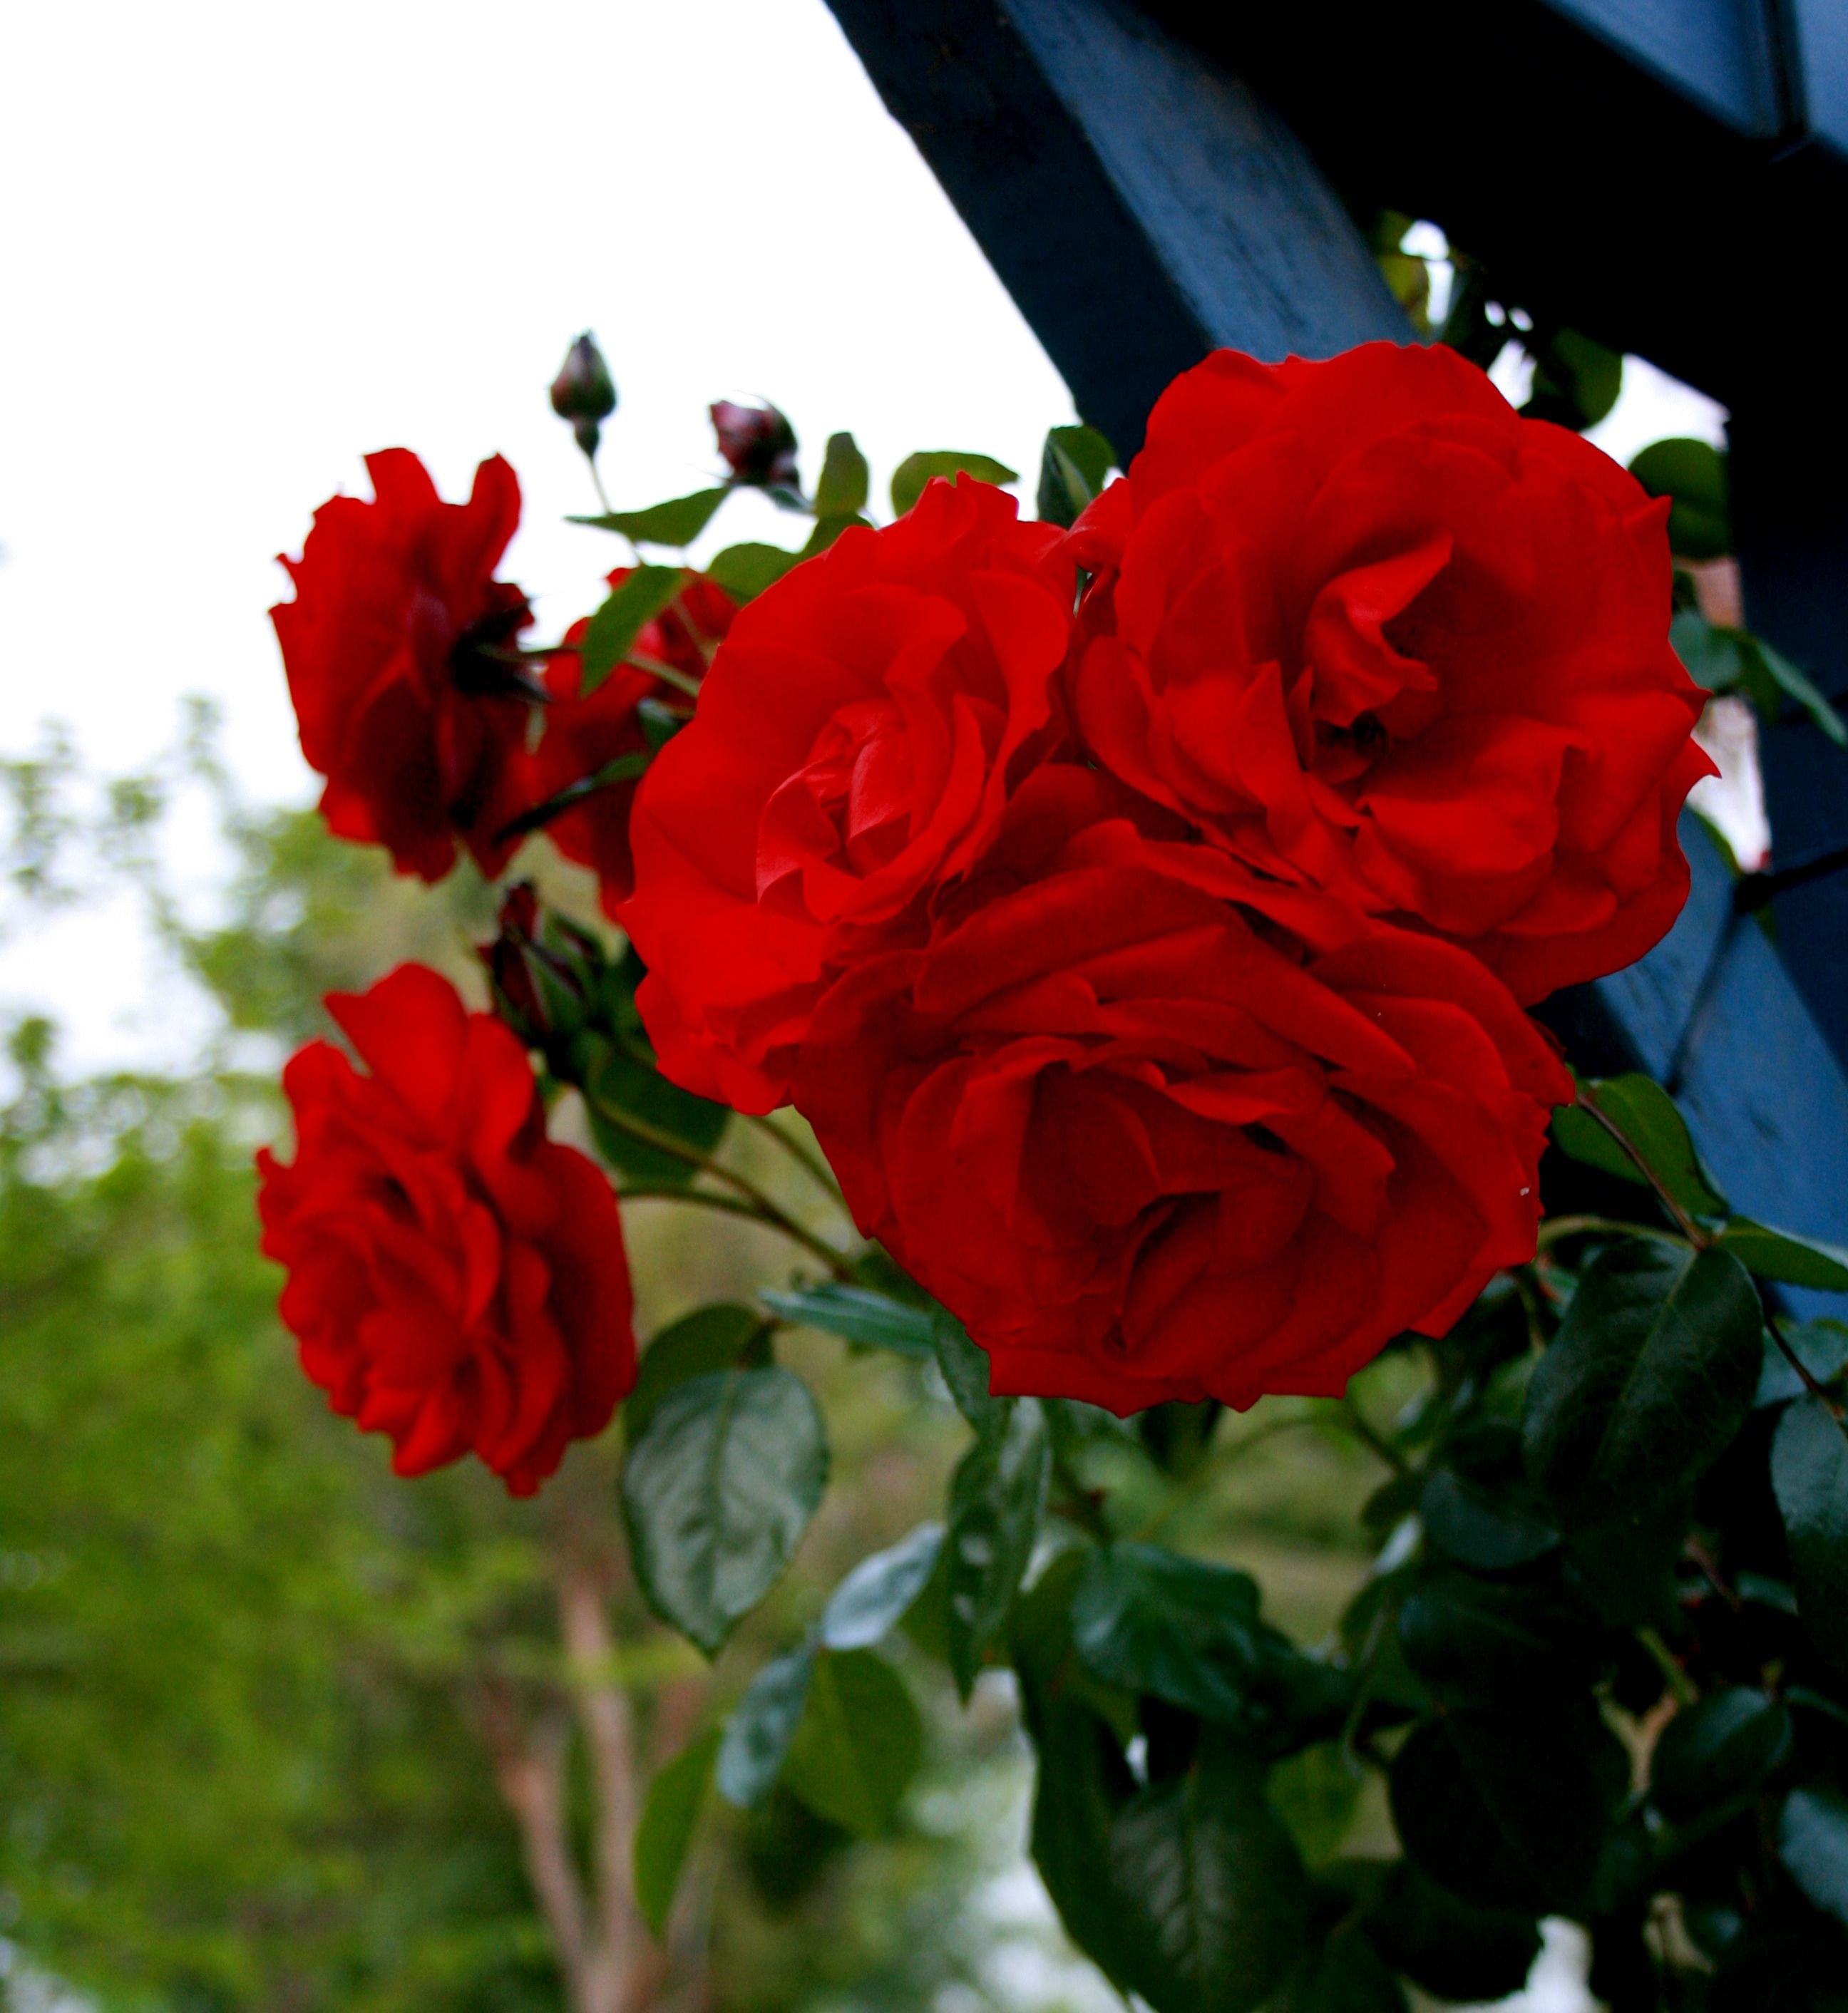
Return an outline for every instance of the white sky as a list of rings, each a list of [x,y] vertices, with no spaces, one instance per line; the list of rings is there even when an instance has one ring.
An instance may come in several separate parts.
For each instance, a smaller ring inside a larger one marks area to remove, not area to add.
[[[978,448],[1032,475],[1044,428],[1073,417],[1064,385],[903,133],[890,120],[821,0],[315,0],[15,3],[0,10],[0,166],[8,286],[0,334],[0,752],[25,752],[48,716],[69,722],[88,760],[109,772],[144,763],[173,738],[182,694],[207,692],[224,706],[231,764],[252,795],[302,801],[309,793],[266,611],[284,587],[272,555],[299,547],[313,506],[338,488],[365,494],[360,454],[389,444],[414,447],[453,496],[485,453],[503,452],[521,474],[528,512],[508,567],[553,629],[593,606],[617,542],[559,520],[595,506],[576,452],[544,395],[568,341],[586,326],[603,341],[623,397],[602,458],[614,501],[636,506],[701,485],[715,467],[704,406],[718,395],[771,395],[793,416],[811,469],[829,432],[851,427],[872,459],[876,486],[915,447]],[[160,984],[130,907],[122,903],[13,931],[0,949],[0,1014],[48,1007],[65,1023],[66,1067],[181,1060],[203,1024]],[[1622,458],[1665,432],[1717,433],[1717,408],[1635,369],[1623,403],[1596,436]],[[705,545],[797,530],[753,497],[728,504]],[[195,838],[181,871],[210,871],[211,849]]]

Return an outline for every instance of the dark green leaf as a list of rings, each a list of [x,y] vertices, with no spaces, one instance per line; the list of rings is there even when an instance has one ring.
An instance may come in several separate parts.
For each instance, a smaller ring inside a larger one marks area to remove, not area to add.
[[[761,1670],[727,1721],[717,1755],[717,1781],[721,1793],[736,1807],[754,1809],[765,1802],[779,1776],[809,1696],[816,1662],[814,1651],[805,1647],[781,1656]]]
[[[1848,1324],[1827,1318],[1805,1323],[1778,1322],[1786,1345],[1818,1384],[1828,1385],[1848,1366]],[[1781,1403],[1802,1395],[1807,1386],[1767,1329],[1764,1339],[1763,1366],[1754,1403],[1758,1407]]]
[[[1789,1404],[1780,1421],[1772,1447],[1771,1475],[1785,1525],[1800,1617],[1818,1649],[1839,1671],[1848,1675],[1848,1442],[1841,1422],[1821,1399],[1807,1396]]]
[[[765,1305],[785,1319],[867,1346],[882,1348],[915,1360],[935,1360],[938,1318],[928,1309],[913,1307],[867,1289],[828,1283],[797,1291],[763,1291],[759,1296]]]
[[[1038,1532],[1049,1473],[1049,1446],[1042,1407],[1031,1398],[1009,1401],[990,1429],[980,1434],[954,1472],[949,1493],[947,1619],[951,1669],[966,1698],[987,1652],[1004,1631]]]
[[[611,513],[592,517],[573,517],[569,521],[621,533],[634,542],[682,547],[692,542],[704,529],[730,492],[728,486],[718,486],[634,511]]]
[[[1367,1940],[1354,1927],[1338,1929],[1326,1942],[1301,1959],[1284,1990],[1273,2003],[1273,2013],[1406,2013],[1408,2002],[1402,1988]]]
[[[823,1612],[818,1630],[820,1639],[828,1648],[840,1651],[872,1647],[901,1620],[931,1578],[943,1544],[943,1528],[936,1523],[920,1525],[901,1543],[861,1561],[839,1584]]]
[[[870,473],[868,463],[849,431],[832,434],[827,444],[822,467],[816,482],[812,506],[816,519],[857,517],[864,511],[869,495]]]
[[[1793,702],[1837,746],[1848,746],[1848,724],[1809,678],[1801,670],[1763,639],[1745,632],[1738,632],[1740,649],[1749,660],[1754,660],[1780,691]],[[1765,708],[1768,717],[1775,719],[1775,713]]]
[[[1207,1728],[1193,1764],[1184,1772],[1141,1789],[1117,1813],[1110,1826],[1108,1850],[1109,1885],[1136,1918],[1135,1967],[1126,1981],[1159,2013],[1249,2013],[1271,1996],[1298,1954],[1307,1918],[1307,1882],[1293,1843],[1264,1799],[1262,1768],[1215,1729]]]
[[[618,782],[637,779],[644,773],[654,749],[632,751],[612,759],[590,773],[500,827],[496,836],[500,842],[543,828],[558,817]]]
[[[1848,725],[1815,684],[1796,665],[1750,631],[1710,624],[1696,609],[1684,609],[1672,619],[1670,642],[1695,682],[1710,692],[1743,692],[1768,724],[1778,721],[1786,699],[1794,703],[1837,745],[1848,745]]]
[[[672,1389],[694,1378],[737,1368],[747,1347],[765,1324],[750,1307],[732,1303],[715,1303],[695,1310],[658,1333],[642,1356],[636,1382],[622,1408],[625,1441],[632,1446],[643,1436],[661,1403]]]
[[[1534,332],[1520,338],[1535,364],[1531,392],[1522,410],[1524,415],[1579,430],[1595,424],[1612,409],[1621,390],[1622,356],[1568,328],[1550,333]]]
[[[979,453],[951,451],[928,451],[913,453],[904,459],[894,472],[890,482],[890,501],[895,515],[904,516],[916,502],[930,480],[939,476],[953,479],[959,473],[966,473],[982,481],[1002,485],[1018,480],[1017,472],[991,457]]]
[[[1730,1443],[1750,1413],[1760,1368],[1762,1314],[1756,1293],[1739,1261],[1717,1249],[1699,1253],[1634,1239],[1605,1250],[1583,1277],[1557,1335],[1536,1369],[1530,1386],[1523,1432],[1529,1469],[1557,1514],[1579,1525],[1642,1514],[1692,1482]]]
[[[1812,1904],[1848,1927],[1848,1798],[1831,1786],[1818,1786],[1795,1790],[1786,1800],[1778,1829],[1778,1853],[1792,1879]]]
[[[628,1457],[622,1477],[622,1496],[636,1574],[652,1608],[710,1654],[715,1653],[738,1620],[757,1604],[788,1562],[823,1493],[829,1465],[822,1418],[807,1388],[786,1370],[768,1368],[697,1377],[668,1393]]]
[[[1125,1544],[1098,1550],[1087,1556],[1073,1603],[1071,1623],[1075,1647],[1087,1665],[1098,1678],[1138,1692],[1148,1692],[1207,1718],[1236,1721],[1247,1702],[1247,1684],[1262,1654],[1257,1585],[1248,1575],[1148,1545]]]
[[[1436,1697],[1449,1704],[1495,1707],[1530,1698],[1540,1701],[1588,1685],[1599,1658],[1595,1628],[1578,1609],[1542,1587],[1488,1582],[1459,1572],[1428,1578],[1414,1589],[1399,1609],[1399,1634],[1406,1661]]]
[[[1749,1796],[1783,1759],[1791,1745],[1790,1722],[1782,1706],[1754,1687],[1732,1687],[1709,1693],[1670,1720],[1653,1749],[1650,1765],[1650,1793],[1662,1813],[1676,1824],[1685,1824]]]
[[[1500,2000],[1517,1992],[1525,1982],[1542,1943],[1537,1922],[1529,1914],[1473,1906],[1448,1890],[1408,1859],[1394,1864],[1366,1910],[1364,1926],[1388,1965],[1427,1991],[1445,2000],[1477,2003]]]
[[[826,552],[849,529],[867,527],[868,520],[859,513],[842,513],[819,518],[798,556],[804,560]]]
[[[1444,1447],[1443,1465],[1431,1471],[1416,1499],[1428,1536],[1437,1549],[1456,1562],[1481,1571],[1501,1571],[1528,1563],[1556,1546],[1559,1536],[1538,1500],[1524,1469],[1520,1430],[1510,1419],[1481,1419],[1452,1434]]]
[[[620,1046],[593,1030],[586,1030],[575,1045],[573,1059],[594,1142],[601,1157],[619,1171],[643,1182],[673,1184],[690,1182],[699,1171],[698,1160],[714,1150],[732,1115],[725,1107],[682,1089],[659,1073],[637,1035]]]
[[[1728,508],[1727,458],[1708,442],[1692,438],[1674,438],[1656,442],[1632,458],[1629,471],[1651,496],[1671,499],[1668,534],[1671,551],[1683,557],[1701,561],[1726,555],[1732,550]]]
[[[1337,1739],[1325,1739],[1305,1747],[1271,1768],[1268,1782],[1268,1798],[1307,1865],[1319,1867],[1339,1850],[1350,1829],[1367,1775],[1354,1754]]]
[[[1389,1791],[1395,1825],[1408,1854],[1439,1884],[1480,1906],[1535,1912],[1580,1913],[1588,1899],[1607,1829],[1630,1777],[1628,1757],[1587,1697],[1560,1711],[1520,1714],[1453,1711],[1416,1726],[1392,1762]]]
[[[783,1766],[784,1784],[818,1813],[861,1838],[876,1837],[886,1828],[922,1757],[922,1728],[915,1706],[897,1672],[868,1649],[818,1652],[807,1705]]]
[[[1567,1571],[1603,1621],[1610,1627],[1671,1626],[1676,1611],[1676,1571],[1693,1513],[1694,1489],[1690,1484],[1663,1503],[1651,1501],[1647,1490],[1638,1488],[1638,1504],[1598,1520],[1573,1525],[1567,1541]]]
[[[1660,1184],[1691,1217],[1725,1215],[1728,1205],[1704,1173],[1681,1114],[1667,1094],[1646,1075],[1631,1074],[1581,1084],[1580,1103],[1591,1103],[1617,1128]],[[1571,1157],[1640,1185],[1647,1185],[1648,1177],[1591,1113],[1570,1105],[1556,1110],[1553,1121],[1554,1139]]]
[[[1101,490],[1114,460],[1114,450],[1102,434],[1080,424],[1049,429],[1044,445],[1036,505],[1040,518],[1068,527]]]
[[[1835,1293],[1848,1293],[1848,1250],[1821,1241],[1763,1227],[1746,1218],[1734,1217],[1717,1240],[1753,1274],[1785,1283]]]
[[[990,1396],[990,1360],[951,1317],[940,1314],[933,1323],[933,1338],[940,1371],[957,1408],[978,1433],[985,1435],[998,1430],[1008,1400]]]
[[[662,1768],[651,1782],[636,1832],[633,1848],[633,1879],[637,1904],[657,1939],[664,1935],[720,1747],[720,1731],[714,1728],[697,1737]]]
[[[579,649],[582,667],[578,695],[585,699],[597,690],[633,647],[640,630],[671,603],[679,592],[685,574],[679,567],[645,565],[636,567],[611,592],[593,616]]]
[[[705,570],[708,576],[740,606],[749,602],[782,577],[798,562],[800,555],[768,543],[744,542],[725,548],[714,556]]]
[[[657,753],[687,723],[685,716],[653,695],[646,695],[636,702],[636,717],[650,754]]]

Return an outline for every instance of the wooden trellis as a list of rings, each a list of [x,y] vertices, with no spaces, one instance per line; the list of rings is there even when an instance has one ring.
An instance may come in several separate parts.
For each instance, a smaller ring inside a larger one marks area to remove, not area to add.
[[[1160,0],[829,0],[887,105],[911,134],[1071,387],[1080,413],[1129,453],[1162,385],[1214,346],[1313,356],[1409,331],[1352,218],[1384,206],[1434,219],[1526,303],[1615,349],[1642,354],[1724,402],[1732,413],[1733,511],[1750,622],[1838,699],[1848,695],[1848,397],[1840,388],[1835,287],[1848,227],[1848,5],[1834,0],[1418,0],[1365,9],[1338,0],[1204,7]],[[1676,1090],[1715,1173],[1742,1207],[1809,1235],[1848,1240],[1848,759],[1805,721],[1769,731],[1764,749],[1778,874],[1769,896],[1782,960],[1699,832],[1683,832],[1696,878],[1687,913],[1669,939],[1634,970],[1561,998],[1548,1014],[1595,1067],[1645,1067]]]

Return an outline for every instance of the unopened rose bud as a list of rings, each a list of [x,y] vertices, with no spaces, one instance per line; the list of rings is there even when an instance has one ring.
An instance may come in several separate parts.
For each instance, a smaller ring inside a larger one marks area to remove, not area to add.
[[[500,913],[498,935],[478,950],[489,975],[497,1014],[530,1047],[548,1048],[557,1036],[572,1033],[582,1019],[584,1004],[581,984],[565,962],[539,942],[541,911],[532,885],[522,882],[508,890]]]
[[[586,455],[595,454],[600,437],[600,422],[614,412],[618,402],[616,388],[603,357],[593,336],[587,331],[572,344],[550,391],[551,405],[559,417],[571,422],[577,442]]]
[[[711,406],[710,413],[720,452],[735,482],[744,485],[768,488],[797,486],[797,442],[788,418],[775,406],[748,406],[722,400]]]

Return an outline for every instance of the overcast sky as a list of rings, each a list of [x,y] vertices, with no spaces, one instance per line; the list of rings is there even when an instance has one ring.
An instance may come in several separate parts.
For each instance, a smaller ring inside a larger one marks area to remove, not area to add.
[[[0,753],[23,753],[48,716],[68,722],[88,760],[109,771],[144,763],[173,736],[182,694],[209,692],[224,707],[231,763],[251,793],[300,801],[309,794],[266,611],[284,587],[274,554],[298,549],[313,506],[336,489],[365,493],[360,455],[388,444],[414,447],[454,496],[485,454],[506,453],[522,478],[527,519],[509,565],[551,630],[593,606],[614,542],[559,520],[595,505],[567,430],[550,414],[544,390],[570,338],[587,326],[603,341],[622,395],[603,459],[614,500],[637,505],[701,485],[715,466],[704,408],[716,396],[768,395],[790,412],[811,456],[835,428],[852,427],[883,479],[913,448],[975,447],[1031,471],[1045,427],[1073,417],[1069,393],[904,135],[888,118],[821,0],[317,0],[313,6],[108,0],[0,13],[8,298],[0,337]],[[199,1027],[162,992],[126,903],[13,932],[0,949],[0,1015],[46,1006],[66,1024],[66,1065],[178,1059]],[[1664,432],[1716,431],[1717,409],[1637,370],[1603,435],[1621,458]],[[721,513],[718,542],[793,529],[746,498]],[[202,840],[176,863],[196,879],[216,864]]]

